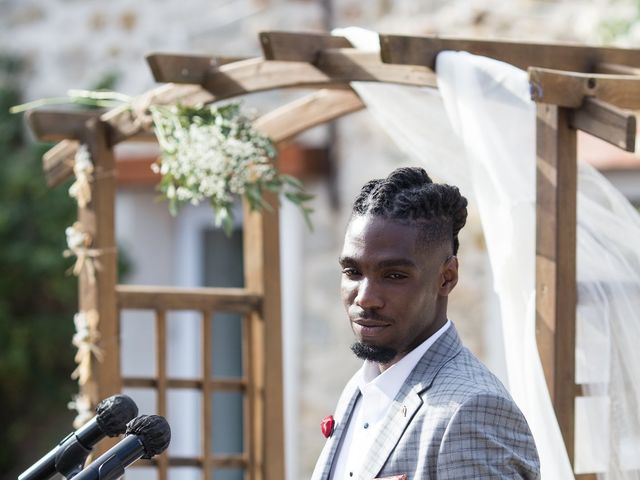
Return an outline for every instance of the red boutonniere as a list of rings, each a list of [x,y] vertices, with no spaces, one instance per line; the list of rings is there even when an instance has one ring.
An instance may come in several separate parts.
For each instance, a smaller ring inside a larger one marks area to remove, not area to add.
[[[328,438],[333,434],[335,425],[335,421],[333,416],[332,415],[328,415],[322,420],[321,425],[321,431],[325,438]]]

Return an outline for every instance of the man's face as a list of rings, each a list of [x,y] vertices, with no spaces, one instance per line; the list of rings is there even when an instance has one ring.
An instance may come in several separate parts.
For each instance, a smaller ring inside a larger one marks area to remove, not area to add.
[[[340,260],[342,271],[341,289],[343,301],[357,342],[366,347],[396,352],[391,359],[378,360],[380,364],[390,366],[438,330],[446,321],[446,297],[457,281],[457,259],[451,255],[451,247],[447,242],[431,247],[419,240],[420,231],[418,226],[399,222],[375,216],[353,216],[347,230]]]

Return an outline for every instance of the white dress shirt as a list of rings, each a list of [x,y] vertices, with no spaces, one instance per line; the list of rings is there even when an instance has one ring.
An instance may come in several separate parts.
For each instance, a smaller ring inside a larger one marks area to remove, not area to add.
[[[357,399],[335,461],[330,478],[334,480],[348,480],[356,475],[382,425],[385,414],[411,372],[430,347],[452,324],[448,319],[446,324],[435,333],[393,365],[381,373],[377,363],[366,360],[359,371],[358,383],[361,394]]]

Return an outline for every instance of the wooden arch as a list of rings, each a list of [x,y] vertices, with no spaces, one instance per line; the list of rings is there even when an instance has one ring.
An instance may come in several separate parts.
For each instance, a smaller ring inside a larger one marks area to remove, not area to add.
[[[68,161],[79,141],[89,146],[99,173],[94,184],[94,201],[79,210],[79,220],[92,233],[95,248],[114,248],[113,211],[115,192],[113,146],[121,141],[143,139],[150,135],[143,115],[150,104],[198,104],[276,88],[321,88],[317,92],[260,118],[255,124],[278,142],[307,129],[364,107],[349,85],[350,81],[377,81],[435,87],[434,56],[442,50],[463,50],[496,58],[529,70],[533,98],[538,104],[537,143],[537,218],[538,226],[536,244],[537,340],[544,372],[570,459],[574,460],[574,402],[582,389],[575,383],[576,231],[576,130],[580,129],[628,151],[635,149],[635,116],[626,109],[640,108],[640,50],[635,50],[381,35],[381,54],[358,52],[344,38],[327,35],[272,32],[259,34],[265,58],[239,60],[216,57],[173,55],[153,55],[147,58],[157,81],[170,82],[135,99],[133,108],[121,107],[102,114],[37,111],[29,116],[30,126],[40,139],[60,141],[43,159],[48,184],[58,184],[72,173]],[[239,383],[216,384],[205,377],[198,385],[206,392],[212,388],[231,388],[248,392],[250,418],[248,451],[241,457],[213,458],[205,439],[201,459],[160,459],[160,479],[166,478],[167,464],[201,466],[207,479],[213,466],[228,465],[246,468],[252,479],[283,479],[282,385],[280,331],[279,282],[267,281],[267,272],[278,275],[278,217],[247,213],[245,227],[245,288],[237,292],[226,289],[169,290],[158,287],[119,287],[115,273],[115,255],[106,255],[94,286],[80,278],[80,309],[95,308],[99,311],[107,361],[96,366],[98,399],[120,390],[122,383],[118,359],[118,308],[151,308],[157,311],[158,337],[162,337],[165,310],[193,304],[204,311],[226,308],[247,314],[252,333],[246,344],[258,354],[249,362],[251,374]],[[161,398],[171,384],[159,358],[157,379],[137,382],[156,387]],[[159,399],[159,414],[167,406]]]

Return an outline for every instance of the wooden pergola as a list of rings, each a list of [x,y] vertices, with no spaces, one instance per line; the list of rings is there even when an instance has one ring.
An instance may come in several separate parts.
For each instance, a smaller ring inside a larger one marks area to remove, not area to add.
[[[133,104],[104,112],[34,111],[29,116],[30,126],[39,139],[59,142],[43,158],[46,181],[54,187],[72,175],[73,157],[80,142],[89,147],[96,170],[91,203],[77,211],[79,222],[92,239],[92,248],[103,252],[94,284],[84,273],[79,277],[79,310],[95,309],[99,314],[104,362],[94,364],[94,384],[84,387],[94,403],[129,386],[157,389],[158,414],[165,415],[167,388],[197,388],[207,400],[213,391],[236,391],[244,393],[245,451],[239,455],[213,456],[210,443],[211,413],[210,401],[203,401],[202,454],[193,458],[169,458],[165,453],[156,462],[160,480],[166,480],[168,466],[199,466],[208,480],[214,467],[242,467],[251,479],[281,480],[284,476],[284,459],[278,213],[258,214],[244,207],[244,289],[199,288],[189,289],[117,284],[114,213],[116,185],[115,170],[127,167],[114,159],[113,147],[120,142],[153,140],[147,109],[151,104],[203,104],[255,92],[284,88],[314,88],[314,93],[262,116],[254,125],[279,143],[306,130],[365,107],[350,85],[353,80],[436,87],[435,56],[442,50],[461,50],[502,60],[529,71],[533,98],[537,103],[537,155],[536,326],[537,342],[546,380],[570,459],[574,460],[574,400],[583,393],[575,381],[576,295],[576,204],[577,190],[576,130],[582,130],[627,151],[634,151],[636,122],[631,110],[640,108],[640,50],[387,35],[380,35],[381,53],[357,51],[346,38],[321,34],[266,32],[259,34],[264,57],[241,59],[201,56],[154,54],[147,59],[157,82],[169,82],[136,98]],[[119,362],[119,316],[122,309],[144,309],[156,311],[157,375],[151,378],[123,378]],[[166,376],[166,312],[177,310],[202,311],[203,378],[185,381]],[[244,376],[240,379],[216,379],[211,375],[211,312],[235,312],[244,315]]]

